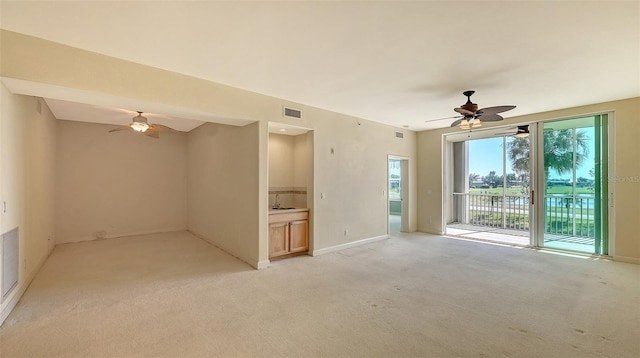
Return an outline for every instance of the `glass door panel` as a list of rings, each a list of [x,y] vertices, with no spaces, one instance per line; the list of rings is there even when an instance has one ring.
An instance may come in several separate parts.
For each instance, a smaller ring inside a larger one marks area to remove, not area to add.
[[[514,245],[527,246],[531,244],[530,233],[530,206],[529,202],[530,182],[530,138],[526,136],[515,137],[516,129],[506,129],[495,136],[468,140],[462,143],[454,143],[453,148],[453,207],[452,219],[447,224],[447,234],[473,239],[486,240]]]
[[[395,159],[388,159],[388,170],[389,176],[388,180],[389,186],[389,190],[388,202],[389,208],[389,230],[393,232],[397,232],[401,231],[402,221],[402,182],[401,160]]]
[[[602,115],[550,122],[544,122],[541,155],[544,173],[542,202],[544,207],[542,215],[543,239],[542,246],[557,249],[597,254],[602,253],[603,239],[602,211],[603,205],[602,187],[603,169],[601,138],[602,138]]]

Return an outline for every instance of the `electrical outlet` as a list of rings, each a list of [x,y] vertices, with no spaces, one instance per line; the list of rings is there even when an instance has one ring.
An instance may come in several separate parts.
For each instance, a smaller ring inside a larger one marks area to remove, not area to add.
[[[6,213],[7,211],[7,205],[6,201],[3,201],[3,213]]]
[[[326,194],[325,193],[321,193],[321,199],[325,199],[326,198]]]

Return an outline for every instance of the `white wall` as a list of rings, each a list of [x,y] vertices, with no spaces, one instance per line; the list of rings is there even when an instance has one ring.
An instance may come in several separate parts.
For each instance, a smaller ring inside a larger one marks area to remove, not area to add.
[[[19,276],[18,285],[0,306],[0,325],[15,305],[53,248],[54,234],[54,183],[55,133],[56,121],[44,102],[36,98],[11,94],[4,85],[0,83],[0,169],[0,202],[7,201],[7,212],[0,211],[0,234],[18,227],[20,236],[19,251]]]
[[[92,240],[101,237],[113,237],[158,232],[186,230],[187,226],[186,166],[187,134],[182,132],[161,133],[160,138],[156,139],[129,131],[107,132],[116,126],[60,120],[57,127],[56,186],[56,235],[58,243]]]
[[[258,122],[242,127],[237,127],[210,123],[206,123],[188,133],[188,228],[191,232],[255,267],[258,267],[259,210],[266,212],[267,206],[260,207],[259,195],[259,157]]]

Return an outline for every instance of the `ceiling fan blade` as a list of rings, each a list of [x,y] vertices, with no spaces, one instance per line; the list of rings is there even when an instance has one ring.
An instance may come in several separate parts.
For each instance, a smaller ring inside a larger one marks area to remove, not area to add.
[[[460,125],[460,124],[462,121],[462,119],[461,119],[454,121],[451,125],[451,127],[455,127],[459,125]]]
[[[109,132],[113,132],[117,131],[126,130],[133,129],[128,125],[124,126],[120,126],[109,131]]]
[[[503,117],[497,114],[483,115],[485,114],[477,116],[478,120],[479,119],[483,122],[501,121],[501,120],[505,119]]]
[[[454,111],[459,113],[463,115],[474,115],[474,112],[472,112],[462,108],[454,108]]]
[[[462,118],[464,116],[459,115],[458,116],[454,116],[450,117],[435,119],[427,120],[424,122],[431,122],[443,120],[454,119]]]
[[[514,109],[517,106],[513,105],[508,105],[504,106],[499,106],[483,108],[478,110],[476,114],[488,115],[500,113]]]
[[[159,124],[151,124],[149,129],[153,129],[159,131],[168,131],[172,132],[176,131],[172,128]]]
[[[159,133],[157,129],[151,127],[144,132],[143,132],[144,134],[153,138],[159,138]]]

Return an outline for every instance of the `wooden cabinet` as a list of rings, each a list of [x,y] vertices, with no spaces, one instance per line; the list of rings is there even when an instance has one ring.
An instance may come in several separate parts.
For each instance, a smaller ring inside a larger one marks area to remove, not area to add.
[[[289,222],[289,252],[294,253],[308,251],[308,220],[298,220]]]
[[[285,255],[289,253],[289,222],[282,222],[280,223],[273,223],[269,225],[269,258]]]
[[[292,212],[284,210],[282,212],[270,213],[269,218],[269,259],[283,258],[300,254],[307,253],[309,246],[308,211],[298,211]]]

